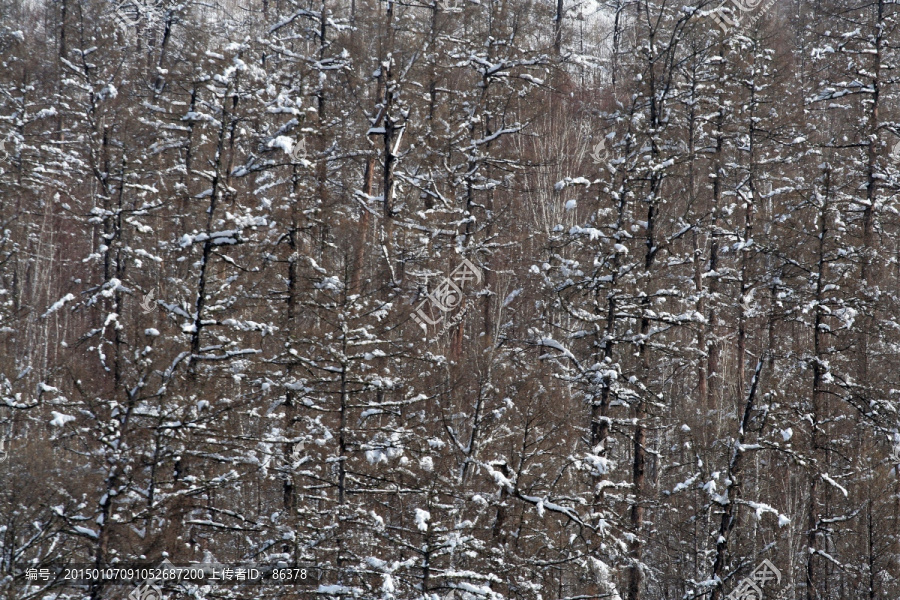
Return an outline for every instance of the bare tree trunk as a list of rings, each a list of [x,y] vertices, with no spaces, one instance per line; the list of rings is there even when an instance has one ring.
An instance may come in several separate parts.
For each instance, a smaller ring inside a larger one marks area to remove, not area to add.
[[[557,55],[561,55],[562,35],[562,26],[564,15],[564,0],[557,0],[556,8],[555,23],[554,48]]]
[[[382,109],[383,119],[383,131],[384,161],[382,178],[383,208],[382,246],[387,264],[392,285],[397,285],[400,278],[394,267],[393,230],[393,221],[394,169],[396,157],[394,154],[395,136],[398,130],[392,112],[394,108],[394,85],[392,69],[394,59],[391,53],[380,66],[381,76],[384,82],[384,96]],[[393,20],[394,0],[388,0],[385,19],[385,30],[387,48],[393,50]]]
[[[722,596],[722,577],[726,564],[729,538],[737,523],[738,518],[737,505],[742,492],[742,484],[740,478],[742,467],[743,446],[759,383],[763,362],[761,357],[757,365],[747,396],[737,437],[732,446],[732,452],[727,471],[724,505],[722,511],[716,544],[716,552],[711,579],[716,582],[716,586],[712,589],[711,600],[719,600]]]
[[[860,282],[862,289],[861,299],[865,302],[867,310],[861,311],[866,326],[860,327],[859,372],[858,379],[862,382],[869,382],[868,347],[870,325],[875,322],[874,294],[872,289],[871,272],[873,255],[872,238],[876,205],[878,201],[878,185],[883,176],[879,160],[880,101],[883,82],[881,76],[885,35],[889,27],[885,22],[885,0],[877,0],[877,18],[873,33],[874,53],[872,59],[871,99],[868,103],[866,174],[866,198],[863,214],[862,250],[860,264]]]
[[[718,110],[715,121],[715,152],[713,161],[714,169],[712,206],[710,228],[710,236],[708,297],[717,298],[719,286],[719,241],[718,220],[722,202],[724,167],[725,163],[724,146],[725,139],[724,130],[726,105],[724,90],[719,93]],[[721,382],[719,378],[719,364],[720,346],[717,336],[717,326],[719,318],[715,301],[710,303],[707,321],[708,325],[707,346],[707,365],[706,372],[710,383],[708,393],[711,408],[716,408],[721,400]],[[720,89],[725,87],[724,60],[719,65],[718,81]],[[719,50],[724,53],[724,40]]]
[[[368,247],[367,243],[371,217],[368,205],[360,210],[359,234],[354,242],[355,246],[354,262],[351,277],[350,290],[352,294],[361,294],[361,278],[365,262],[365,254]],[[367,203],[367,199],[372,195],[375,165],[375,156],[367,157],[362,190],[364,196],[363,201]]]
[[[824,297],[824,281],[826,265],[825,244],[827,229],[828,199],[830,195],[830,170],[825,171],[825,201],[818,211],[819,229],[817,254],[818,258],[815,297],[815,312],[813,333],[814,353],[812,364],[813,377],[812,388],[812,403],[810,437],[810,453],[815,456],[819,448],[818,430],[823,391],[822,384],[824,375],[822,358],[824,351],[822,338],[824,310],[822,304]],[[819,524],[817,488],[820,476],[819,472],[810,472],[806,570],[806,592],[807,600],[815,600],[818,596],[815,558],[818,551],[817,544]],[[810,467],[816,468],[815,461]]]

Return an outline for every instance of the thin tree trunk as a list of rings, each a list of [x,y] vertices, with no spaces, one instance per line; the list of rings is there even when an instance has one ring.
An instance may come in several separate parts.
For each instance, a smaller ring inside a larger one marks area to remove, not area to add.
[[[555,23],[554,48],[557,55],[561,55],[562,35],[562,26],[564,14],[564,0],[557,0],[556,8]]]
[[[819,211],[818,255],[815,300],[815,310],[813,340],[814,344],[812,395],[811,428],[811,452],[814,457],[819,447],[818,432],[822,394],[823,367],[822,362],[823,350],[822,337],[824,285],[826,263],[825,250],[825,242],[827,231],[828,198],[830,194],[830,171],[825,172],[825,202]],[[816,569],[815,558],[818,551],[817,542],[819,524],[817,487],[820,476],[818,472],[810,472],[806,570],[806,592],[807,600],[816,600],[818,593],[817,589],[818,583]]]
[[[738,518],[737,505],[742,492],[742,483],[740,477],[742,466],[743,447],[757,391],[764,359],[760,358],[757,363],[756,369],[748,392],[737,438],[732,445],[732,452],[727,471],[724,505],[722,511],[716,544],[716,552],[711,579],[716,582],[711,595],[711,600],[719,600],[722,595],[722,577],[726,564],[729,538],[737,523]]]

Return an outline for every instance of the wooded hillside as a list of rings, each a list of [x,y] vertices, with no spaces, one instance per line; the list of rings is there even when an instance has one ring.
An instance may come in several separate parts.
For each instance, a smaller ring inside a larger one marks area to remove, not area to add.
[[[25,580],[22,569],[56,564],[152,561],[314,564],[322,576],[313,587],[165,585],[169,599],[476,600],[724,600],[766,558],[782,576],[766,585],[765,598],[816,600],[894,599],[900,596],[900,38],[898,4],[885,1],[728,0],[725,23],[710,14],[722,4],[705,0],[555,0],[1,0],[0,5],[0,487],[0,599],[124,599],[129,587]]]

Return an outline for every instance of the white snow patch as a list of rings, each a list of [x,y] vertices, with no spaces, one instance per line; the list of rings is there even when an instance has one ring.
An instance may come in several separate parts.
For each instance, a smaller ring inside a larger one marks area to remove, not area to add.
[[[98,533],[91,529],[81,526],[76,525],[72,528],[77,532],[92,538],[97,540],[99,537]]]
[[[52,305],[41,317],[44,318],[62,308],[66,303],[71,301],[75,299],[75,296],[73,294],[69,293],[59,300]]]
[[[418,529],[423,532],[427,531],[428,527],[428,522],[431,516],[429,511],[424,510],[416,508],[415,511],[415,521]]]
[[[67,415],[56,411],[51,411],[51,413],[55,417],[50,421],[50,425],[60,427],[64,426],[67,423],[75,420],[74,416]]]

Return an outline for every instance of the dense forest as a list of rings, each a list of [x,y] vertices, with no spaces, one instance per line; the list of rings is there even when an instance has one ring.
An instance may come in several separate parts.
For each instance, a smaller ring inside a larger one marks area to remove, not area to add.
[[[896,599],[900,587],[900,6],[886,0],[686,0],[0,0],[0,599],[126,599],[137,587],[26,579],[24,569],[72,563],[98,566],[151,561],[310,565],[317,575],[310,585],[239,586],[165,582],[167,599],[471,600],[758,600],[763,597],[797,600]]]

